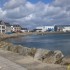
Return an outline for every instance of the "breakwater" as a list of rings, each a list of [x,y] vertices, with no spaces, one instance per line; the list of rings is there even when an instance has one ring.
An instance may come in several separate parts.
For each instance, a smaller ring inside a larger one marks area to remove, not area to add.
[[[61,63],[64,56],[61,51],[58,50],[54,51],[49,50],[45,49],[42,49],[30,48],[19,45],[14,45],[11,43],[9,43],[1,41],[0,44],[0,48],[2,48],[4,50],[11,51],[15,53],[19,53],[21,55],[26,56],[30,56],[34,58],[35,59],[39,60],[43,62],[49,63],[53,63],[56,64],[54,63],[59,64]]]

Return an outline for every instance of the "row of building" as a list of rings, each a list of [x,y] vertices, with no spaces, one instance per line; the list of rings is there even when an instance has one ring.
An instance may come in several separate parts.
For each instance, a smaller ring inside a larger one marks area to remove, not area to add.
[[[34,31],[39,32],[51,32],[55,31],[60,32],[70,32],[70,25],[56,25],[52,26],[44,26],[36,27],[36,29],[34,29]]]
[[[9,23],[3,22],[5,21],[0,21],[0,33],[6,33],[19,32],[28,32],[28,29],[27,28],[23,28],[19,25],[16,24],[12,25]]]
[[[17,24],[12,25],[9,23],[3,22],[5,21],[0,21],[0,33],[7,33],[20,32],[28,32],[30,31],[26,28],[24,28]],[[36,28],[31,31],[33,32],[51,32],[55,31],[60,32],[70,32],[70,25],[55,25],[53,26],[42,26],[36,27]]]

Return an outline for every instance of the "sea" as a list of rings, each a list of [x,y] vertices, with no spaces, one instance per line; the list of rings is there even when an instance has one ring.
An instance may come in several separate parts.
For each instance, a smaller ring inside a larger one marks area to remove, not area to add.
[[[62,51],[63,54],[67,56],[70,56],[70,34],[45,34],[43,35],[28,35],[19,37],[6,39],[7,42],[10,42],[16,45],[20,45],[32,48],[34,47],[37,48],[41,48],[51,50],[55,51],[53,50],[58,50]]]

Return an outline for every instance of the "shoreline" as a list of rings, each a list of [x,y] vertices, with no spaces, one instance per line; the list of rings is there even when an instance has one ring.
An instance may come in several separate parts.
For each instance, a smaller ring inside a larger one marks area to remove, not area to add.
[[[55,51],[52,51],[52,50],[47,50],[47,49],[36,49],[36,48],[29,48],[24,46],[21,46],[21,45],[15,45],[11,43],[8,43],[8,42],[4,42],[5,39],[7,39],[7,38],[14,38],[14,37],[18,37],[19,36],[31,35],[34,34],[35,35],[35,34],[51,34],[51,33],[43,33],[41,32],[39,33],[37,32],[35,33],[33,32],[34,33],[30,32],[30,33],[17,33],[17,34],[10,34],[10,35],[7,35],[7,34],[2,34],[2,36],[0,36],[1,39],[0,39],[0,47],[2,50],[5,50],[5,51],[10,51],[10,52],[13,52],[15,55],[17,53],[20,55],[24,56],[24,57],[26,57],[27,59],[26,61],[28,60],[27,56],[30,56],[31,58],[41,61],[42,63],[46,63],[47,64],[49,63],[49,64],[55,64],[56,65],[59,64],[59,65],[66,65],[66,66],[70,64],[70,58],[67,57],[66,59],[65,56],[63,54],[60,50],[55,50]],[[61,33],[61,34],[66,34],[66,33]],[[59,33],[55,33],[55,34],[59,34]],[[57,53],[55,54],[55,53]],[[54,57],[52,58],[52,57]],[[56,58],[56,57],[58,57]],[[8,54],[7,54],[8,55]],[[52,56],[52,57],[51,56]],[[13,58],[14,59],[14,58]],[[48,59],[48,60],[47,60]],[[50,60],[49,60],[50,59]],[[68,60],[67,60],[68,59]]]

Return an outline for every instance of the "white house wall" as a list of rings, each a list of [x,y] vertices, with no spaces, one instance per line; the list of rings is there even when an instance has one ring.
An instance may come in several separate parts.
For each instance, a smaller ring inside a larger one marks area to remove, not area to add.
[[[6,33],[6,26],[4,25],[0,25],[0,33]],[[4,28],[3,29],[3,27],[4,27]]]

